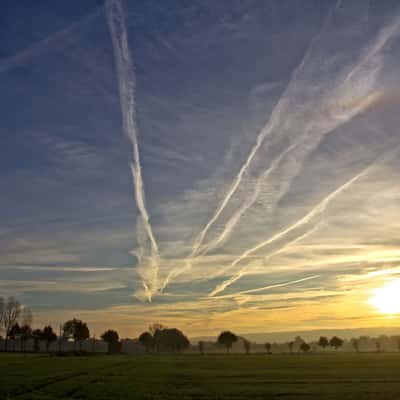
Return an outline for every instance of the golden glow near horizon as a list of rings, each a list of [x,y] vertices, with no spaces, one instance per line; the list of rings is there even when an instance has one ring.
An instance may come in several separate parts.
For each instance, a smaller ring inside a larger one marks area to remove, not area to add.
[[[377,309],[380,313],[385,314],[400,314],[400,279],[396,279],[387,283],[381,287],[374,290],[372,296],[369,300],[369,303]]]

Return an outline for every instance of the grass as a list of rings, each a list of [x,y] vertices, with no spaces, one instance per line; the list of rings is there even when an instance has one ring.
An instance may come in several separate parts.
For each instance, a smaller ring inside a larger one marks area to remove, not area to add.
[[[400,353],[375,353],[353,354],[339,353],[338,354],[254,355],[201,355],[119,356],[56,357],[41,355],[0,354],[0,399],[58,399],[123,400],[134,399],[220,399],[340,399],[400,399]]]

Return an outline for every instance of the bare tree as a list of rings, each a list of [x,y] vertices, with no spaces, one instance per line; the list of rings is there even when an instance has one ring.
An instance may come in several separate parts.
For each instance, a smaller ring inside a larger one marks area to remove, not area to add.
[[[14,326],[21,313],[22,309],[21,305],[14,297],[10,296],[5,303],[3,299],[1,302],[3,304],[0,308],[3,309],[1,319],[1,323],[3,328],[5,332],[5,345],[4,350],[7,351],[8,341],[11,328]]]

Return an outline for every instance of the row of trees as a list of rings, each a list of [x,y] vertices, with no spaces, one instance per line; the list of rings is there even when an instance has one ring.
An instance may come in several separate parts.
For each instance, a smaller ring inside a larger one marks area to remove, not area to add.
[[[74,352],[82,352],[82,343],[91,337],[88,326],[84,321],[74,318],[65,322],[60,328],[60,332],[58,336],[51,326],[46,326],[41,329],[32,329],[33,316],[31,310],[23,306],[13,296],[6,299],[0,297],[0,333],[4,330],[5,338],[4,350],[7,351],[9,340],[19,341],[21,351],[25,351],[26,341],[33,339],[35,352],[39,350],[39,343],[43,342],[47,352],[52,343],[59,340],[59,351],[62,351],[61,344],[62,340],[72,341],[74,346]],[[175,328],[168,328],[160,324],[152,324],[148,330],[142,333],[136,341],[149,353],[154,352],[180,352],[190,348],[190,342],[183,332]],[[337,350],[344,345],[344,340],[336,336],[329,338],[323,336],[316,342],[308,343],[299,336],[286,344],[288,352],[301,351],[306,353],[317,346],[324,350],[329,347]],[[239,336],[230,331],[223,331],[217,338],[216,345],[224,347],[229,353],[234,343],[240,341],[246,354],[250,354],[251,343],[245,338]],[[108,352],[121,352],[121,342],[117,331],[109,329],[99,337],[108,344]],[[367,343],[371,343],[368,337],[361,337],[350,341],[351,345],[356,352],[360,351],[360,347],[365,348]],[[374,340],[375,351],[381,351],[383,339],[387,342],[394,338],[397,344],[397,348],[400,352],[400,337],[389,338],[382,336],[380,340]],[[273,348],[276,352],[276,345],[268,342],[263,345],[267,353],[271,353]],[[198,347],[200,353],[204,355],[206,343],[200,340]]]
[[[26,342],[32,338],[34,342],[34,349],[38,350],[39,346],[39,342],[45,342],[47,352],[50,345],[58,339],[56,334],[51,326],[46,326],[42,329],[32,329],[33,316],[31,310],[27,307],[22,306],[21,303],[12,296],[5,299],[0,296],[0,332],[4,331],[5,340],[4,349],[6,352],[8,349],[8,344],[9,340],[19,340],[21,346],[20,350],[24,352]],[[72,339],[75,344],[89,338],[90,333],[87,324],[77,319],[66,321],[62,328],[62,337],[66,339]]]
[[[225,347],[227,352],[229,352],[233,344],[241,340],[243,344],[244,350],[249,355],[251,344],[247,339],[238,336],[230,331],[224,331],[218,336],[217,340],[217,344]],[[318,344],[320,347],[324,349],[329,346],[333,347],[336,350],[343,345],[344,341],[340,338],[334,335],[330,340],[326,337],[320,337]],[[308,352],[311,348],[310,344],[309,344],[299,337],[296,337],[295,341],[288,342],[288,349],[290,353],[293,353],[294,347],[297,341],[299,350],[303,352]],[[267,341],[264,346],[267,352],[271,354],[272,344]],[[200,341],[199,344],[199,349],[200,353],[204,354],[204,342]]]
[[[289,353],[294,353],[295,351],[308,352],[312,349],[316,350],[316,346],[324,351],[328,348],[334,348],[336,351],[344,345],[345,341],[341,338],[337,336],[330,337],[321,336],[317,342],[308,343],[298,336],[293,341],[290,341],[285,344],[279,344],[267,342],[264,345],[266,352],[271,353],[273,348],[281,347],[280,348],[281,353],[285,347]],[[395,336],[389,337],[383,335],[377,338],[371,338],[367,336],[362,336],[358,338],[352,338],[349,343],[354,351],[358,353],[362,349],[369,351],[381,351],[388,348],[395,349],[400,352],[400,336]],[[242,343],[245,353],[250,353],[251,343],[245,338],[237,335],[229,331],[224,331],[218,336],[216,344],[225,347],[226,351],[229,352],[234,344],[238,342]],[[205,350],[205,342],[199,341],[198,347],[201,354],[203,354]]]
[[[87,323],[79,319],[74,318],[65,322],[60,329],[60,334],[58,337],[51,326],[46,326],[42,329],[32,329],[32,324],[33,320],[32,313],[29,308],[23,306],[13,296],[6,299],[0,297],[0,330],[4,330],[5,340],[4,351],[8,350],[8,340],[19,341],[21,351],[25,351],[25,345],[28,340],[33,339],[35,352],[39,350],[39,343],[44,341],[47,352],[51,344],[59,339],[60,346],[58,351],[61,351],[61,339],[73,341],[74,345],[74,352],[81,351],[83,342],[90,338],[90,333]],[[148,352],[158,351],[166,351],[179,352],[187,349],[190,344],[189,339],[179,330],[175,328],[167,328],[160,324],[155,324],[149,327],[149,330],[141,334],[138,341]],[[114,330],[110,329],[101,334],[101,339],[107,343],[109,352],[119,352],[121,349],[121,345],[118,332]]]

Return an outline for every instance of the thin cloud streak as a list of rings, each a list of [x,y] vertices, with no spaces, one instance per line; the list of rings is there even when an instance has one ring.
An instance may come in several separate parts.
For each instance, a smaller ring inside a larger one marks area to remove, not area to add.
[[[377,54],[397,32],[400,27],[400,18],[398,15],[392,22],[386,26],[380,31],[376,40],[373,46],[369,47],[359,63],[350,71],[346,79],[347,82],[351,80],[355,74],[361,70],[369,60]]]
[[[295,280],[285,282],[281,283],[268,285],[263,287],[252,289],[247,290],[220,296],[214,296],[215,299],[221,299],[234,298],[239,296],[244,295],[260,292],[271,289],[283,287],[288,286],[307,281],[319,278],[322,275],[314,275]]]
[[[307,231],[303,234],[290,241],[271,253],[264,259],[264,263],[269,260],[275,256],[280,254],[295,244],[303,240],[313,234],[318,227],[318,223],[313,227]],[[248,273],[251,265],[246,265],[238,271],[235,275],[221,283],[214,291],[209,294],[209,297],[213,297],[215,292],[217,294],[240,279]],[[218,273],[214,275],[214,279],[224,274],[232,268],[232,264]],[[216,292],[217,288],[219,290]]]
[[[314,207],[307,214],[285,229],[277,233],[270,238],[257,244],[257,245],[247,250],[234,260],[228,269],[231,269],[255,252],[272,243],[284,237],[296,229],[311,222],[315,218],[323,214],[331,201],[341,193],[353,185],[355,182],[369,173],[371,169],[377,165],[378,161],[375,161],[356,175],[354,176],[327,196]],[[220,284],[211,292],[209,296],[214,296],[224,290],[234,282],[238,280],[242,275],[241,271],[229,279]],[[397,151],[397,148],[394,152],[390,152],[391,155]]]
[[[381,62],[376,62],[376,58],[392,35],[396,33],[399,26],[398,19],[388,27],[383,28],[376,39],[368,47],[364,54],[347,73],[348,68],[343,69],[341,75],[335,79],[330,78],[320,91],[323,98],[319,100],[317,104],[310,103],[302,113],[307,123],[303,134],[279,154],[271,163],[268,169],[258,177],[250,195],[224,225],[223,231],[214,239],[207,244],[203,245],[207,233],[221,215],[242,182],[245,173],[250,167],[253,160],[268,136],[274,133],[286,120],[283,116],[291,114],[298,87],[302,82],[302,72],[307,71],[315,67],[315,62],[312,57],[314,48],[329,22],[332,13],[337,7],[332,10],[320,32],[314,38],[300,64],[293,73],[290,81],[271,114],[269,121],[257,137],[257,141],[221,203],[212,217],[195,240],[192,250],[183,268],[174,268],[168,275],[163,284],[163,290],[172,279],[190,270],[196,257],[204,255],[225,243],[231,235],[243,216],[257,200],[260,194],[263,184],[267,184],[271,176],[285,160],[286,156],[290,156],[295,160],[295,164],[284,176],[280,175],[279,179],[280,189],[271,194],[271,207],[285,194],[294,178],[299,172],[306,157],[317,147],[324,137],[339,127],[375,104],[383,96],[378,92],[371,92],[382,66]],[[296,117],[289,123],[298,129],[299,122]],[[307,112],[311,112],[312,120],[308,120]],[[369,61],[374,61],[372,65],[368,65]]]
[[[363,69],[383,48],[400,27],[400,18],[396,18],[392,23],[382,29],[373,43],[368,47],[366,52],[351,70],[344,78],[336,94],[338,98],[330,108],[330,116],[323,115],[322,119],[328,119],[322,122],[328,127],[315,134],[315,141],[309,146],[304,146],[307,138],[310,134],[307,130],[319,125],[322,121],[309,121],[306,131],[300,138],[290,145],[273,160],[270,167],[257,179],[252,195],[247,199],[236,213],[226,223],[222,232],[217,238],[207,244],[198,252],[203,255],[216,248],[227,240],[234,228],[239,222],[244,213],[255,203],[261,190],[261,185],[278,167],[286,155],[299,149],[300,157],[297,153],[297,158],[304,160],[318,145],[325,136],[367,109],[378,101],[381,95],[377,93],[368,94],[368,90],[373,84],[381,66],[371,65],[366,73]],[[292,82],[290,82],[285,92],[282,96],[272,114],[264,130],[274,121],[274,113],[279,111],[278,105],[287,96],[291,96],[290,90]],[[297,169],[291,172],[289,177],[280,177],[280,179],[288,181],[288,187],[301,166]],[[352,97],[357,83],[360,94],[356,100]],[[334,97],[336,88],[326,94],[326,98]],[[278,200],[286,190],[276,195]],[[321,115],[317,113],[314,118],[321,119]],[[319,99],[318,103],[323,103],[323,99]],[[319,107],[311,104],[310,108]],[[285,114],[290,115],[290,110]],[[279,113],[277,118],[279,122]]]
[[[39,56],[51,46],[62,40],[69,40],[73,34],[84,25],[93,21],[97,16],[101,15],[102,7],[100,7],[78,21],[73,23],[67,27],[50,35],[45,38],[34,43],[25,49],[20,51],[14,55],[4,59],[0,59],[0,73],[5,72],[22,64],[34,57]]]
[[[246,205],[251,203],[253,198],[256,199],[258,195],[258,187],[261,183],[257,183],[255,191],[253,195],[242,207],[239,211],[237,216],[233,216],[226,226],[224,231],[219,238],[208,245],[202,251],[201,247],[208,232],[223,212],[240,185],[246,172],[249,168],[255,157],[265,140],[273,131],[274,127],[278,125],[280,120],[280,116],[285,110],[287,93],[290,93],[292,86],[296,83],[298,74],[300,73],[310,55],[311,50],[318,36],[317,34],[311,41],[299,65],[295,68],[285,89],[272,111],[268,122],[257,136],[256,141],[245,161],[240,168],[229,189],[221,202],[210,219],[197,236],[193,244],[191,253],[186,261],[183,269],[177,268],[173,269],[167,276],[162,286],[162,290],[166,288],[172,279],[187,271],[191,270],[193,259],[201,254],[203,255],[224,241],[225,236],[233,229],[249,206]],[[264,173],[267,175],[274,170],[274,166],[277,165],[287,152],[291,150],[291,146],[273,161],[271,167]],[[333,10],[339,6],[339,1],[329,14],[321,30],[322,31],[332,15]],[[227,231],[224,235],[225,230]]]
[[[128,35],[125,22],[125,14],[120,0],[107,0],[105,4],[107,20],[110,30],[114,51],[118,79],[124,131],[131,142],[133,150],[133,160],[131,164],[131,170],[134,183],[135,198],[145,232],[150,243],[151,251],[150,264],[146,268],[152,268],[148,277],[148,271],[139,270],[143,279],[143,284],[148,300],[151,301],[152,295],[158,291],[159,252],[158,245],[155,238],[147,209],[142,175],[138,140],[137,136],[135,94],[135,76],[133,59],[129,48],[128,39]]]
[[[306,64],[310,56],[315,43],[329,22],[335,9],[339,8],[340,2],[337,2],[335,6],[330,10],[328,15],[324,22],[320,32],[312,39],[299,65],[295,68],[285,89],[274,108],[268,122],[257,136],[256,141],[249,154],[232,183],[227,193],[219,206],[211,218],[197,237],[194,243],[191,256],[192,257],[196,256],[204,240],[207,233],[211,227],[217,220],[224,210],[240,185],[246,172],[252,163],[257,153],[263,144],[266,138],[272,133],[274,128],[279,125],[281,114],[285,112],[285,108],[287,105],[287,97],[293,86],[298,82],[298,77]]]

